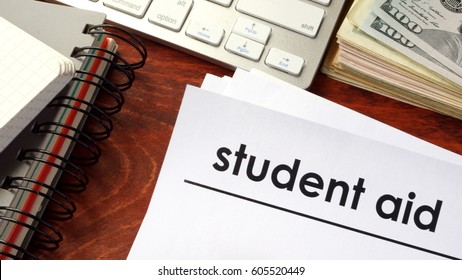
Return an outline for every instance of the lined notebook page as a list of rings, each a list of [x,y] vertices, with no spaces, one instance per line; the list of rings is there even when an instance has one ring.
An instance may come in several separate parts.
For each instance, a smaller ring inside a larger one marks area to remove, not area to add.
[[[29,124],[60,91],[70,80],[75,72],[74,65],[71,60],[11,23],[0,17],[0,152]]]

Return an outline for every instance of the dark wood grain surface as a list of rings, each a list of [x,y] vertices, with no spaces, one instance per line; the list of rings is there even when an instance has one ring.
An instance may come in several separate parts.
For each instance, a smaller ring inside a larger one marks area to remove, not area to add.
[[[143,40],[148,48],[149,56],[145,67],[137,71],[135,84],[126,94],[126,104],[121,112],[113,116],[114,128],[110,138],[99,143],[103,152],[98,164],[84,169],[91,180],[85,192],[71,196],[77,205],[77,211],[72,219],[55,223],[64,236],[59,249],[51,252],[32,250],[40,259],[122,259],[126,258],[148,207],[174,126],[186,84],[199,86],[205,74],[210,73],[220,76],[233,74],[233,72],[151,41]],[[462,155],[462,121],[409,105],[335,81],[319,73],[310,89],[313,93],[355,110],[427,141]],[[130,58],[136,54],[126,53],[121,49],[122,55]]]

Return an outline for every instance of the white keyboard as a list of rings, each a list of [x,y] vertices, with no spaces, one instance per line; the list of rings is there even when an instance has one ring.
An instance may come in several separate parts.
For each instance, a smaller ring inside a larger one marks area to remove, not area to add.
[[[247,69],[256,68],[302,88],[308,88],[321,63],[334,28],[346,0],[58,0],[54,1],[76,7],[105,13],[108,20],[137,31],[147,38],[151,38],[207,60],[232,69],[238,68]]]

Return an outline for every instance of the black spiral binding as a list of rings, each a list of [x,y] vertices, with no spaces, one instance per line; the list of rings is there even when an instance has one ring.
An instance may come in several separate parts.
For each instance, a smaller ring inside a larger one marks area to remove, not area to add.
[[[104,111],[95,105],[87,101],[78,99],[74,97],[66,96],[60,96],[62,97],[57,97],[47,106],[50,108],[66,108],[70,109],[75,110],[87,116],[87,122],[92,122],[98,124],[99,130],[94,128],[90,129],[85,128],[83,129],[87,129],[81,132],[86,133],[91,136],[96,140],[102,140],[108,138],[113,128],[112,120],[109,117]],[[77,107],[76,104],[85,105],[86,108]]]
[[[55,121],[35,122],[32,127],[32,133],[39,134],[51,134],[71,140],[74,151],[79,153],[71,153],[65,157],[55,154],[48,150],[36,148],[23,149],[18,153],[17,160],[40,163],[55,168],[59,171],[59,179],[52,185],[29,178],[23,177],[6,177],[0,188],[12,191],[21,191],[41,197],[45,201],[46,209],[43,218],[13,207],[0,207],[0,220],[7,221],[28,229],[34,234],[30,246],[45,250],[53,250],[58,248],[63,237],[56,227],[46,221],[46,219],[63,220],[72,218],[76,208],[75,203],[64,193],[75,193],[84,191],[89,181],[87,176],[80,166],[86,166],[96,164],[102,153],[97,142],[109,137],[113,128],[110,116],[114,115],[121,110],[125,100],[123,92],[131,87],[135,79],[135,70],[143,67],[147,58],[147,51],[141,40],[131,33],[119,27],[108,24],[87,25],[84,32],[95,36],[100,35],[106,35],[129,45],[141,57],[137,61],[129,62],[117,53],[98,47],[86,47],[76,48],[71,56],[75,58],[96,58],[108,63],[110,71],[115,71],[116,81],[112,81],[101,75],[80,70],[76,71],[73,82],[86,83],[91,86],[96,87],[98,96],[93,103],[70,96],[57,96],[48,106],[48,110],[55,110],[64,108],[77,111],[85,117],[85,126],[77,128]],[[4,240],[0,240],[0,244],[13,249],[16,253],[6,252],[0,249],[0,255],[13,259],[25,258],[30,259],[37,259],[34,255],[28,251],[26,246],[19,246]],[[30,219],[32,223],[23,222],[19,217]],[[113,58],[94,54],[97,52],[106,54]],[[29,185],[39,186],[38,190],[30,188]]]
[[[98,107],[108,115],[112,115],[120,111],[124,105],[125,99],[122,90],[115,84],[101,76],[94,73],[85,73],[79,72],[84,76],[89,76],[93,78],[96,78],[99,82],[94,81],[85,79],[81,77],[75,77],[73,81],[79,81],[84,82],[99,88],[99,96],[105,96],[113,100],[114,105],[103,104],[99,104],[97,99],[94,105]]]
[[[38,181],[33,179],[22,177],[7,177],[2,187],[6,189],[13,190],[11,189],[21,190],[39,195],[45,198],[50,202],[47,207],[47,212],[55,219],[64,220],[72,218],[73,214],[76,210],[76,206],[72,200],[62,192],[57,189],[53,188],[49,185]],[[21,183],[29,183],[37,185],[46,190],[45,192],[39,190],[35,190],[20,184]]]
[[[99,146],[95,140],[90,136],[86,133],[74,127],[63,124],[57,122],[49,121],[51,122],[34,123],[32,130],[33,133],[40,134],[52,134],[64,137],[69,139],[73,141],[76,145],[81,147],[79,155],[71,154],[71,161],[78,163],[80,165],[84,165],[86,166],[96,164],[98,160],[101,155],[101,150]],[[73,132],[73,135],[63,132],[63,129]]]

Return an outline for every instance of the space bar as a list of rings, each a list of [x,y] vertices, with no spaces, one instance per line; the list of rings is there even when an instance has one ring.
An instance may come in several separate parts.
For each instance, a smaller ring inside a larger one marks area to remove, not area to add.
[[[325,14],[324,10],[308,3],[299,1],[275,0],[239,0],[236,7],[238,11],[275,24],[310,37],[315,37],[320,27]]]

